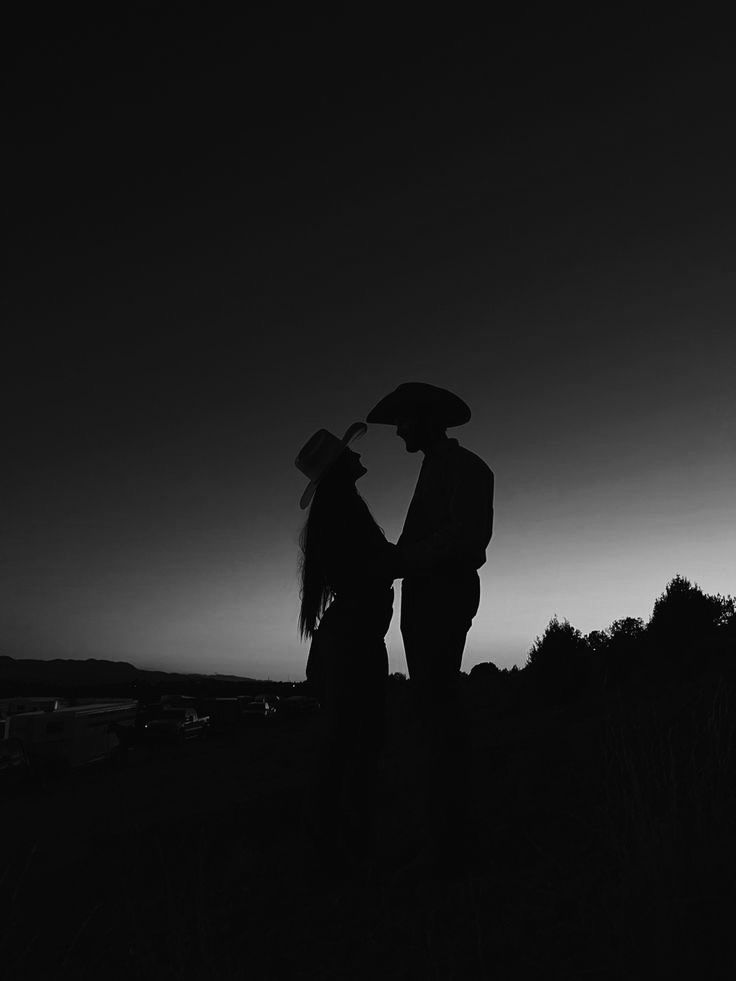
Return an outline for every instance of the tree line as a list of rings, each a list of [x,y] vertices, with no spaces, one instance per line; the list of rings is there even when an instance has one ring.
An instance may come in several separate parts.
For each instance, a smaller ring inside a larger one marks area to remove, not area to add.
[[[566,619],[554,616],[532,646],[522,669],[501,670],[492,661],[480,663],[471,670],[470,678],[474,683],[501,686],[507,681],[544,692],[553,699],[566,700],[596,687],[608,690],[657,687],[669,681],[693,680],[736,652],[736,600],[732,596],[710,595],[680,574],[671,579],[663,592],[656,600],[649,621],[629,616],[615,620],[608,628],[584,634]]]

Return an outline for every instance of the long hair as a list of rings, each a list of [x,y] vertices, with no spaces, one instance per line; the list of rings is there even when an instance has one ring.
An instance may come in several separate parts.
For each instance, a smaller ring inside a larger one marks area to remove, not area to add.
[[[300,534],[300,596],[299,633],[302,638],[312,638],[321,618],[334,596],[334,589],[328,578],[328,556],[337,547],[359,546],[359,540],[367,530],[380,530],[365,502],[356,489],[354,480],[347,472],[343,458],[339,458],[319,483],[311,503],[307,519]]]

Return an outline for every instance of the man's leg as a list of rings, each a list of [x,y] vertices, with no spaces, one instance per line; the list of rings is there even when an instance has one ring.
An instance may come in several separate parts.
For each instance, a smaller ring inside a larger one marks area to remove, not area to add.
[[[420,718],[434,733],[441,732],[450,744],[455,740],[454,733],[462,729],[463,715],[461,710],[459,681],[466,636],[479,605],[480,587],[477,572],[454,578],[430,578],[405,582],[402,593],[401,626],[409,673]]]
[[[414,703],[421,734],[425,791],[431,848],[446,860],[457,854],[457,843],[462,840],[467,816],[469,744],[460,688],[460,670],[467,633],[479,604],[479,582],[476,574],[462,582],[429,581],[404,591],[401,624]]]

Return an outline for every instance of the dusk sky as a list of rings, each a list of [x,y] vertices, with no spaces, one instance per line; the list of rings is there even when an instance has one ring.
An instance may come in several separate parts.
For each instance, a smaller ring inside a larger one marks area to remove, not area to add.
[[[339,435],[401,381],[425,381],[456,391],[474,411],[470,424],[450,433],[485,459],[496,475],[496,522],[464,663],[520,664],[554,613],[587,632],[627,615],[647,618],[669,579],[680,572],[709,592],[736,593],[736,200],[732,37],[689,24],[544,23],[520,17],[486,25],[336,19],[294,23],[251,14],[206,21],[146,11],[84,25],[62,20],[16,27],[4,224],[11,230],[4,305],[0,652],[16,657],[99,657],[128,660],[139,667],[301,680],[308,650],[297,637],[299,498],[306,482],[293,463],[301,444],[320,426]],[[387,427],[373,426],[357,448],[368,471],[359,488],[390,540],[397,540],[421,463]],[[388,640],[391,669],[406,671],[398,624],[399,588]]]

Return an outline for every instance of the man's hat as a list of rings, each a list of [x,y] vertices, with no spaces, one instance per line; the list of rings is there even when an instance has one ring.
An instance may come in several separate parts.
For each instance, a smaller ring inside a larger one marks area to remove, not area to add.
[[[378,403],[370,412],[366,418],[369,423],[396,425],[406,416],[430,420],[446,428],[462,425],[471,419],[471,409],[461,398],[446,390],[426,383],[411,382],[402,384]]]
[[[341,440],[325,429],[318,430],[301,449],[295,461],[296,466],[310,481],[300,499],[300,508],[304,509],[309,505],[319,482],[351,442],[367,433],[366,423],[356,422],[349,427]]]

